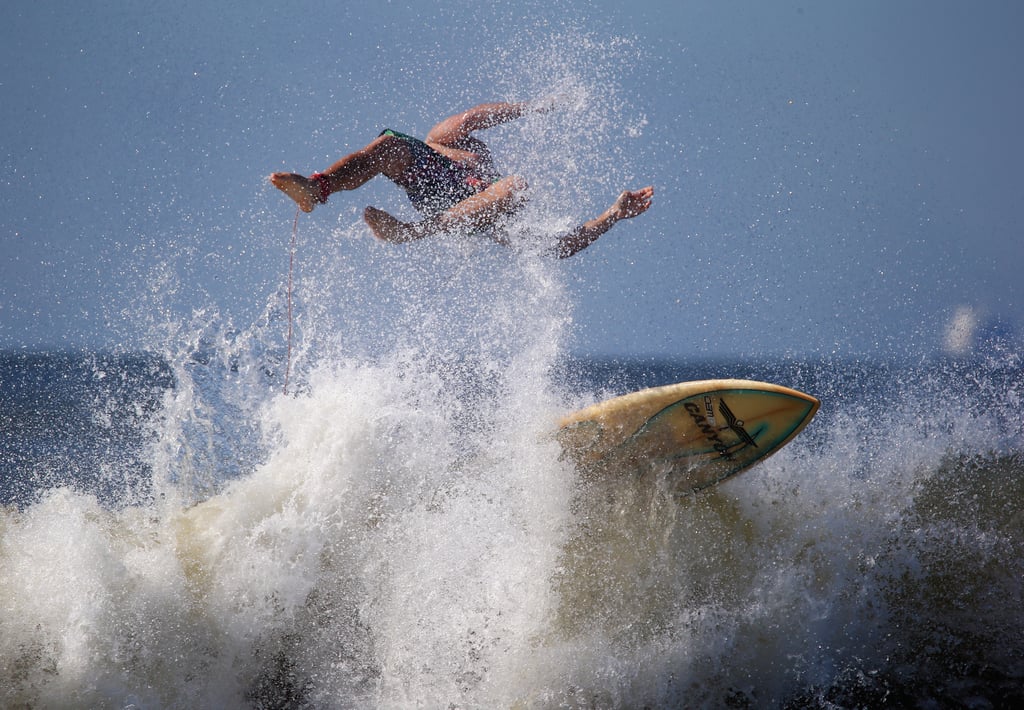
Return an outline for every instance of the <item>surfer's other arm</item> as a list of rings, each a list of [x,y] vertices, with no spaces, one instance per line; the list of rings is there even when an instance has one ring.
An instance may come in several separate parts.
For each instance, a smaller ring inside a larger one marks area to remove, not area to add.
[[[628,190],[622,192],[612,205],[599,216],[586,222],[570,232],[560,237],[554,251],[557,258],[568,258],[589,246],[612,227],[619,220],[631,218],[643,213],[651,206],[654,190],[651,185],[634,191]]]
[[[439,144],[445,146],[460,146],[473,132],[490,128],[512,121],[529,113],[540,112],[545,110],[530,102],[492,102],[478,105],[464,112],[452,116],[440,122],[432,128],[425,139],[428,144]]]

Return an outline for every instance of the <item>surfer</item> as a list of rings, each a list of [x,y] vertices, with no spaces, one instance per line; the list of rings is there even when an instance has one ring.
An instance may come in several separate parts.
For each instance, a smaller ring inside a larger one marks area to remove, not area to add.
[[[552,101],[485,103],[445,119],[430,130],[424,141],[388,128],[365,147],[340,159],[324,172],[307,177],[294,173],[276,172],[269,177],[272,184],[294,200],[301,210],[310,212],[335,192],[356,189],[378,175],[383,175],[405,190],[414,207],[425,216],[419,221],[405,222],[376,207],[366,207],[363,217],[376,238],[401,244],[435,234],[467,229],[482,230],[496,227],[502,218],[515,212],[525,202],[526,180],[516,175],[504,176],[496,169],[488,147],[473,133],[514,120],[530,113],[541,113],[551,109]],[[620,220],[637,216],[650,208],[654,187],[623,191],[612,205],[599,216],[560,236],[553,251],[560,258],[569,257],[588,246]],[[509,243],[500,233],[490,229],[492,238],[505,246]]]

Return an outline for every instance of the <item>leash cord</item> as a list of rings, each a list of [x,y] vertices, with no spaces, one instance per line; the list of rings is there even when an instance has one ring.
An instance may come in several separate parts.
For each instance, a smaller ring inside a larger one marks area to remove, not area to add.
[[[284,380],[283,393],[287,396],[292,354],[293,324],[292,298],[294,265],[297,237],[297,231],[300,209],[297,207],[294,219],[289,252],[289,262],[287,286],[287,347],[286,366]]]

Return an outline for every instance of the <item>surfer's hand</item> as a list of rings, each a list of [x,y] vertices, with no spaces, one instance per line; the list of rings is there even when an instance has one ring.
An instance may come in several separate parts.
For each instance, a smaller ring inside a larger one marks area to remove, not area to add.
[[[651,185],[635,191],[626,190],[622,192],[613,205],[611,210],[612,216],[616,219],[625,219],[634,217],[646,211],[651,206],[654,189]]]

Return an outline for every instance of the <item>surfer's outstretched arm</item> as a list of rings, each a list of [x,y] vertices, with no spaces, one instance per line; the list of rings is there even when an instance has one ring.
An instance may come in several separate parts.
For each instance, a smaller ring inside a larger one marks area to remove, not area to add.
[[[558,258],[568,258],[589,246],[612,227],[619,220],[631,218],[643,213],[651,206],[654,190],[651,185],[634,191],[627,190],[622,192],[612,205],[599,216],[587,222],[559,238],[553,251]]]
[[[402,222],[385,211],[372,207],[365,208],[364,218],[374,235],[380,240],[398,243],[410,242],[439,233],[480,230],[490,228],[503,216],[513,213],[525,198],[526,182],[518,176],[510,176],[444,212],[417,222]],[[561,236],[552,251],[559,258],[567,258],[586,248],[621,220],[631,218],[643,213],[651,206],[654,189],[650,186],[634,191],[624,190],[611,206],[599,216],[586,222],[570,232]],[[500,244],[508,245],[500,233],[492,230],[491,236]]]

